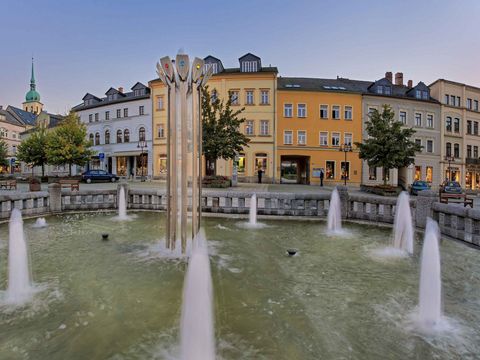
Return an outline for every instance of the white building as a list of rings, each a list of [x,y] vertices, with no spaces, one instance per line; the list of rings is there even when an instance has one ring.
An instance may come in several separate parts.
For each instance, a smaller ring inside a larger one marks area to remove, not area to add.
[[[103,169],[125,178],[137,178],[143,175],[150,178],[152,174],[152,119],[150,93],[150,88],[138,82],[131,88],[131,92],[124,92],[122,88],[117,89],[111,88],[105,93],[106,97],[100,98],[88,93],[83,98],[83,103],[76,106],[72,109],[80,116],[80,121],[87,125],[87,135],[94,145],[93,149],[96,153],[88,166],[93,169]]]

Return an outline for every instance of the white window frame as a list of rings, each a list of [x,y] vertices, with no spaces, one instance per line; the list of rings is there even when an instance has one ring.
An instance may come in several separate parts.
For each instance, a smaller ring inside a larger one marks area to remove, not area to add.
[[[249,89],[245,91],[246,93],[245,97],[246,101],[246,105],[254,105],[254,90]]]
[[[322,146],[328,146],[329,142],[329,132],[327,131],[320,131],[319,134],[319,145]],[[326,140],[325,144],[322,144],[322,133],[325,134],[326,134],[325,140]]]
[[[283,141],[284,145],[292,145],[293,143],[293,130],[284,130],[283,139]],[[290,142],[287,142],[286,139],[287,132],[290,136]]]
[[[399,110],[399,120],[402,124],[406,125],[408,121],[408,114],[406,110]],[[402,121],[402,113],[405,114],[405,121]]]
[[[426,118],[426,127],[429,128],[433,128],[435,127],[434,118],[434,114],[430,113],[427,113]],[[430,121],[429,118],[431,119],[431,127],[429,124]]]
[[[298,103],[297,106],[297,117],[302,118],[308,117],[307,116],[307,105],[304,103]],[[301,107],[302,107],[304,113],[302,116],[300,113]]]
[[[270,130],[269,123],[270,121],[268,120],[260,120],[260,135],[267,136],[269,135],[269,128]],[[265,125],[266,123],[266,127]]]
[[[300,145],[307,145],[307,131],[305,130],[297,130],[297,144]],[[300,141],[301,135],[301,133],[303,133],[302,135],[304,138],[304,142],[302,142]]]
[[[321,119],[329,119],[329,105],[327,104],[320,104],[319,109],[320,120]],[[326,107],[326,116],[324,117],[322,117],[322,106],[325,107]]]
[[[339,105],[332,105],[332,119],[336,120],[340,120],[341,118],[341,106]],[[334,114],[335,108],[338,108],[338,117],[335,117]]]
[[[427,139],[426,141],[425,152],[430,153],[434,153],[434,141],[431,139]],[[428,150],[428,145],[430,141],[431,143],[431,151]]]
[[[245,123],[245,135],[250,136],[256,135],[255,134],[255,121],[253,120],[246,120]],[[252,129],[251,130],[249,133],[248,129]]]
[[[266,89],[262,89],[261,92],[261,105],[269,105],[269,95],[270,91]]]
[[[340,146],[341,137],[341,133],[339,132],[332,132],[331,135],[331,142],[332,146],[336,147]],[[337,144],[335,144],[334,137],[334,135],[337,141]],[[338,136],[335,136],[336,135]]]
[[[344,144],[346,144],[352,146],[353,146],[353,133],[349,133],[348,132],[344,133]],[[347,138],[349,137],[350,139],[350,143],[347,143]]]
[[[293,104],[291,103],[284,103],[284,109],[283,114],[285,118],[292,118],[293,116]],[[287,109],[289,109],[289,111],[290,115],[287,114]]]
[[[418,112],[415,112],[415,117],[414,115],[415,123],[415,127],[422,127],[422,113]],[[418,122],[419,119],[419,124]]]
[[[349,105],[345,105],[344,108],[344,119],[347,120],[352,120],[353,118],[353,106]],[[346,109],[349,108],[349,110]]]

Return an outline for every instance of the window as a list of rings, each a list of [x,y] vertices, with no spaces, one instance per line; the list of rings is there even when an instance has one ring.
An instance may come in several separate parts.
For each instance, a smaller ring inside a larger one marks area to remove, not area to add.
[[[90,123],[93,122],[93,116],[94,115],[90,114],[89,114],[88,118],[89,116],[89,121]]]
[[[426,126],[429,128],[434,128],[434,118],[433,114],[427,114],[427,122]]]
[[[291,131],[285,130],[284,133],[284,144],[292,144],[293,142],[293,132]]]
[[[284,117],[292,117],[293,115],[293,105],[291,104],[284,104]]]
[[[472,122],[471,120],[467,120],[467,134],[472,134]]]
[[[457,96],[456,99],[456,106],[460,107],[461,105],[461,98]]]
[[[451,156],[452,154],[452,148],[451,143],[447,142],[446,145],[446,154],[447,156]]]
[[[473,156],[476,160],[478,157],[478,146],[473,146]]]
[[[347,120],[352,120],[352,107],[350,106],[345,106],[344,109],[344,119]]]
[[[325,175],[326,179],[334,179],[335,177],[335,162],[333,161],[326,161],[326,168]]]
[[[162,96],[157,96],[156,99],[156,109],[157,111],[164,110],[164,97]]]
[[[134,90],[134,96],[140,96],[145,94],[145,89],[138,89]]]
[[[417,95],[415,96],[417,99],[421,99],[422,98],[421,94],[422,95],[420,90],[416,90],[415,94]]]
[[[433,153],[434,149],[433,151],[433,140],[427,140],[426,143],[426,152],[431,153]]]
[[[415,166],[415,169],[414,180],[421,180],[421,166]]]
[[[121,118],[121,109],[117,109],[116,112],[116,116],[117,118]]]
[[[429,96],[428,91],[422,91],[422,99],[425,100],[429,100]]]
[[[144,115],[144,106],[139,106],[139,115]]]
[[[450,117],[446,117],[446,124],[445,122],[446,130],[447,132],[451,132],[452,130],[452,118]]]
[[[105,144],[110,144],[110,131],[108,130],[106,130],[104,134],[105,138]]]
[[[478,100],[474,100],[474,110],[477,111],[479,110],[479,104]]]
[[[257,70],[257,61],[243,61],[241,64],[241,71],[244,72],[256,72]]]
[[[97,132],[95,135],[95,145],[100,145],[100,134]]]
[[[254,121],[252,120],[247,120],[245,123],[245,134],[248,135],[254,135]]]
[[[433,167],[429,166],[426,166],[426,175],[425,179],[426,181],[431,183],[433,180]]]
[[[456,143],[454,145],[454,156],[455,158],[459,158],[460,156],[460,150],[459,145],[460,144]]]
[[[452,106],[455,106],[455,96],[451,95],[450,96],[450,103],[448,103]]]
[[[139,141],[145,141],[146,139],[145,132],[145,128],[143,127],[142,126],[139,130]]]
[[[159,157],[159,163],[158,161],[159,167],[159,173],[162,174],[166,174],[167,172],[167,157],[165,154],[161,154]]]
[[[345,145],[349,145],[351,146],[353,142],[353,134],[351,133],[344,133],[344,143]]]
[[[302,118],[306,117],[306,104],[298,104],[297,107],[297,117],[301,117]]]
[[[232,105],[239,105],[239,91],[237,90],[231,90],[230,92],[229,90],[229,95],[231,102]]]
[[[415,126],[420,127],[422,126],[422,114],[420,113],[415,113]]]
[[[377,92],[376,90],[377,94],[383,94],[383,86],[379,85],[381,86],[377,86]]]
[[[111,112],[107,111],[105,113],[105,120],[109,120],[110,118],[110,113]]]
[[[238,161],[237,169],[238,173],[244,173],[245,171],[245,154],[239,154]]]
[[[471,158],[472,156],[472,147],[471,145],[467,145],[466,156],[466,158]]]
[[[329,118],[328,117],[328,105],[320,105],[320,118],[325,119]]]
[[[467,98],[467,102],[466,106],[468,109],[472,109],[472,100],[473,99]]]
[[[348,162],[343,162],[342,160],[341,165],[341,179],[349,179],[349,164],[351,164],[347,161]]]
[[[124,117],[128,117],[128,108],[124,108],[123,111],[123,113]]]
[[[268,105],[269,103],[269,90],[261,90],[261,104],[264,105]]]
[[[422,146],[422,142],[421,139],[415,139],[415,144],[420,145],[418,146]]]
[[[265,173],[267,169],[267,158],[268,160],[267,154],[263,153],[257,153],[255,159],[255,170],[259,171],[258,170],[260,169]]]
[[[204,64],[204,72],[206,73],[209,69],[210,68],[212,69],[212,73],[214,74],[218,73],[218,64],[216,63],[206,63],[208,64]]]
[[[92,145],[94,144],[94,135],[92,134],[89,135],[89,140]]]
[[[447,93],[445,96],[445,100],[444,101],[447,106],[449,103],[449,96]]]
[[[391,95],[391,87],[389,86],[385,86],[384,89],[385,91],[383,92],[387,95]]]
[[[163,138],[165,137],[165,133],[164,124],[158,124],[157,127],[157,137],[159,138]]]
[[[254,94],[253,90],[247,90],[246,93],[246,104],[249,105],[253,105],[254,103]]]
[[[98,122],[99,120],[99,113],[95,113],[95,117],[94,115],[95,119],[95,122]]]
[[[130,138],[130,134],[128,129],[125,129],[124,132],[124,142],[127,143],[129,142]]]
[[[332,146],[339,146],[340,144],[340,133],[335,132],[333,133],[332,134],[332,140],[331,142]]]
[[[297,141],[299,145],[306,145],[306,131],[302,130],[299,130],[297,133]]]
[[[455,133],[459,133],[460,131],[460,120],[459,118],[455,118],[454,121],[454,131]]]
[[[404,111],[400,111],[399,114],[399,121],[403,123],[404,124],[408,123],[407,122],[407,113]]]
[[[116,142],[118,143],[122,143],[122,130],[118,129],[120,130],[117,130],[117,136],[116,136],[117,138]]]
[[[340,106],[335,105],[333,106],[332,107],[332,118],[335,119],[340,119]]]
[[[371,116],[374,111],[378,111],[376,107],[369,107],[368,110],[368,116]]]
[[[269,135],[269,121],[267,120],[261,120],[260,123],[260,135],[267,136],[265,135]]]
[[[478,125],[479,125],[478,121],[474,121],[473,126],[473,133],[474,135],[478,135],[479,134],[478,127],[479,129]]]
[[[328,132],[320,132],[320,146],[328,146]]]
[[[369,167],[369,180],[375,180],[377,179],[376,168],[377,167]]]

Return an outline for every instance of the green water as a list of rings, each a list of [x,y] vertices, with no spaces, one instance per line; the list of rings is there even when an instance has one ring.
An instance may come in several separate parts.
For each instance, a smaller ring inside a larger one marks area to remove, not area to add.
[[[215,295],[215,322],[218,359],[476,359],[480,351],[480,252],[457,242],[442,240],[441,253],[445,314],[448,318],[449,329],[442,333],[427,335],[416,332],[409,319],[417,304],[418,290],[420,241],[416,240],[414,257],[397,259],[382,258],[374,252],[390,244],[390,230],[363,225],[347,224],[350,237],[327,237],[324,223],[292,221],[266,221],[267,227],[254,230],[241,229],[235,219],[205,218],[204,225],[210,245],[212,272]],[[0,304],[0,359],[177,359],[182,287],[186,264],[184,259],[166,258],[157,245],[164,233],[164,214],[143,212],[131,222],[114,222],[108,214],[66,215],[46,218],[49,225],[46,229],[32,229],[33,220],[24,221],[29,245],[33,277],[39,291],[27,306],[15,309]],[[0,224],[0,289],[6,289],[8,226]],[[285,255],[286,248],[298,248],[299,254],[291,258]],[[103,242],[100,235],[105,232],[110,233],[110,241]]]

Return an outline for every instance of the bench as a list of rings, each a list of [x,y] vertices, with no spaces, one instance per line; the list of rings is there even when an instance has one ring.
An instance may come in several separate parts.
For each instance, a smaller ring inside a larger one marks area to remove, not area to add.
[[[72,191],[77,190],[75,191],[79,191],[79,180],[67,179],[62,179],[58,181],[61,186],[61,188],[70,188],[71,190]]]
[[[444,193],[440,192],[440,202],[448,204],[450,199],[451,200],[460,200],[458,201],[453,201],[450,203],[463,203],[464,207],[469,206],[473,209],[473,200],[472,198],[468,198],[466,194],[454,194]]]
[[[4,180],[0,181],[0,189],[13,190],[11,189],[17,190],[17,181],[15,180]]]

